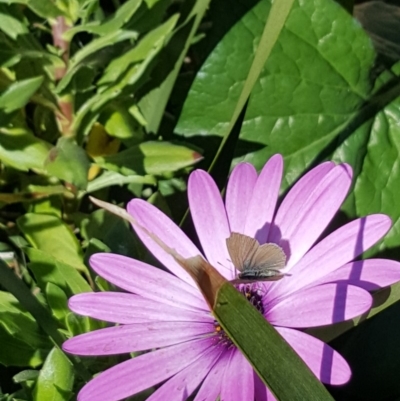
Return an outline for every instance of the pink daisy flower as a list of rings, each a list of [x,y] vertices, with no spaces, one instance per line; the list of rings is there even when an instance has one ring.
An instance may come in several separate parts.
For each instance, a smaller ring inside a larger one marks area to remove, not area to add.
[[[368,291],[389,285],[400,280],[400,266],[398,262],[383,259],[353,260],[383,237],[390,228],[390,219],[383,214],[370,215],[345,225],[323,239],[318,240],[346,197],[351,181],[351,168],[346,164],[323,163],[309,172],[296,183],[277,208],[277,201],[282,177],[283,163],[281,155],[276,155],[267,162],[259,177],[251,164],[241,163],[233,170],[227,186],[225,205],[212,178],[205,171],[195,170],[189,178],[188,193],[191,213],[203,252],[196,247],[174,222],[152,205],[142,200],[134,199],[128,204],[128,211],[138,222],[185,258],[201,254],[230,281],[237,276],[225,243],[233,231],[258,239],[259,243],[276,243],[286,254],[285,277],[278,281],[266,281],[235,285],[288,342],[322,382],[334,385],[344,384],[350,379],[351,371],[345,360],[327,344],[305,333],[301,329],[331,324],[353,318],[371,308],[372,298]],[[78,294],[70,299],[69,306],[75,313],[119,324],[114,326],[77,336],[66,341],[63,346],[66,352],[81,355],[112,355],[132,352],[151,351],[123,362],[101,373],[83,387],[78,396],[79,401],[116,401],[161,384],[146,401],[184,400],[197,390],[194,401],[215,401],[218,396],[225,401],[257,400],[262,401],[275,399],[253,370],[216,322],[199,290],[187,272],[143,231],[137,229],[137,234],[152,253],[170,272],[164,271],[140,261],[114,254],[95,254],[89,261],[95,272],[126,292],[106,292]]]

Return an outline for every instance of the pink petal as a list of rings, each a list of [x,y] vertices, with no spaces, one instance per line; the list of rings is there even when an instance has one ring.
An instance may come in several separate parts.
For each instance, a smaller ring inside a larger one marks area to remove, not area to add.
[[[317,339],[305,333],[287,328],[280,327],[276,327],[276,329],[294,349],[320,381],[327,384],[338,385],[344,384],[349,381],[351,374],[350,367],[342,356],[328,345]]]
[[[215,401],[221,393],[221,386],[225,372],[227,364],[229,361],[230,351],[222,353],[219,359],[214,365],[202,384],[194,400],[195,401]]]
[[[155,401],[178,400],[186,400],[196,389],[202,381],[209,373],[221,354],[214,349],[209,349],[208,354],[205,354],[200,358],[170,379],[151,395],[146,401]]]
[[[94,254],[90,259],[90,265],[99,275],[119,287],[127,291],[138,294],[145,298],[176,307],[194,310],[207,310],[209,309],[198,289],[191,286],[173,275],[140,261],[120,255],[105,253]]]
[[[368,292],[360,288],[354,286],[343,284],[326,284],[299,291],[280,300],[277,304],[267,311],[266,318],[273,325],[296,328],[303,328],[321,326],[348,320],[369,310],[372,304],[372,297]]]
[[[271,240],[281,246],[288,257],[286,270],[288,270],[297,263],[310,248],[322,233],[338,210],[345,198],[351,183],[351,173],[346,165],[338,165],[323,176],[319,174],[312,183],[307,180],[300,180],[296,188],[295,194],[298,200],[294,202],[293,196],[290,192],[282,203],[282,207],[278,211],[274,223],[274,228],[271,234]],[[285,205],[286,201],[292,205],[290,209]]]
[[[183,232],[172,220],[157,208],[149,203],[140,199],[133,199],[127,206],[127,210],[137,221],[140,224],[160,239],[167,245],[175,250],[180,255],[185,258],[201,255],[201,253],[188,237]],[[193,280],[185,270],[177,263],[175,259],[154,242],[150,237],[137,227],[133,226],[137,234],[144,244],[158,260],[174,274],[181,279],[195,287],[196,286]]]
[[[209,346],[209,339],[204,339],[184,343],[147,353],[121,363],[101,373],[84,386],[78,395],[78,401],[118,401],[147,389],[169,378],[184,369],[195,361],[203,356],[208,354]]]
[[[318,284],[338,281],[350,284],[363,288],[368,291],[373,291],[393,284],[400,281],[400,263],[396,261],[384,259],[369,259],[349,263],[330,273],[317,281]]]
[[[78,355],[113,355],[141,351],[168,346],[191,340],[200,336],[208,334],[214,331],[213,323],[201,323],[191,322],[190,325],[186,322],[158,322],[154,323],[143,323],[137,324],[116,326],[98,330],[73,337],[63,343],[63,349],[67,352]]]
[[[245,225],[248,208],[253,194],[253,190],[257,180],[257,173],[254,167],[249,163],[240,163],[233,169],[228,182],[226,192],[225,205],[231,231],[234,232],[243,233]]]
[[[380,240],[387,232],[390,228],[391,222],[387,215],[377,214],[361,218],[347,224],[338,229],[315,245],[290,271],[288,276],[279,281],[274,282],[269,289],[268,296],[271,301],[276,297],[285,296],[318,281],[325,276],[352,260]]]
[[[250,203],[247,215],[244,234],[255,238],[261,243],[265,243],[267,239],[271,224],[274,214],[282,177],[283,165],[283,160],[281,154],[276,154],[268,160],[261,172],[257,180]]]
[[[141,297],[133,294],[116,292],[102,292],[98,293],[84,293],[75,295],[69,299],[69,308],[76,313],[82,315],[109,322],[124,324],[141,323],[163,321],[185,321],[189,322],[194,321],[208,321],[212,318],[210,312],[204,311],[190,311]]]
[[[250,400],[254,400],[254,387],[253,370],[251,366],[240,351],[235,349],[231,352],[231,356],[227,368],[226,368],[221,390],[221,400],[237,401]]]
[[[314,188],[336,165],[332,162],[325,162],[314,168],[298,180],[298,181],[290,190],[283,200],[277,212],[280,216],[280,219],[283,220],[285,215],[302,204],[307,200],[309,194],[303,188]],[[273,225],[268,238],[268,242],[276,242],[280,240],[281,236],[281,232]]]
[[[208,261],[228,279],[234,279],[234,270],[230,260],[226,245],[226,240],[230,235],[230,228],[222,199],[216,184],[207,172],[200,170],[196,170],[189,176],[188,189],[188,196],[191,214],[201,245]]]
[[[271,392],[265,385],[254,371],[254,376],[255,396],[255,400],[258,401],[276,401],[276,399]]]

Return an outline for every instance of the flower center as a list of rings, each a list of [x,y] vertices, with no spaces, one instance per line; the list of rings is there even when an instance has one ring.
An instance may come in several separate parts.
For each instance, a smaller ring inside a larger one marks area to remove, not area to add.
[[[257,283],[251,283],[249,284],[239,284],[235,286],[240,293],[242,293],[245,298],[262,314],[264,314],[264,308],[262,300],[262,291],[257,287]],[[227,348],[231,348],[234,344],[218,322],[214,320],[214,329],[215,335],[214,337],[217,343],[226,347]]]

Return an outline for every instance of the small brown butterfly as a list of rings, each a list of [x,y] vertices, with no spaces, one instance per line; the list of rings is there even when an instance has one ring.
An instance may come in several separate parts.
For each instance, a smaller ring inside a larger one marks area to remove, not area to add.
[[[273,243],[268,243],[260,245],[257,240],[248,236],[238,233],[232,232],[230,237],[226,239],[227,248],[233,264],[239,272],[238,278],[231,281],[233,283],[247,283],[257,281],[273,281],[281,279],[284,275],[279,271],[286,265],[286,256],[281,247]]]

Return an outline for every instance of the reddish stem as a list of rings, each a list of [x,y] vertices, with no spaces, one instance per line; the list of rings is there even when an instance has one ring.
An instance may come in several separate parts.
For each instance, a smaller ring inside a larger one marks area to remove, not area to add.
[[[62,58],[65,64],[61,67],[57,67],[55,71],[55,80],[58,81],[64,77],[68,69],[69,55],[70,42],[64,39],[63,35],[70,27],[63,16],[57,17],[55,22],[52,26],[53,44],[57,47],[62,50]],[[58,122],[61,133],[64,136],[74,136],[71,128],[73,120],[73,106],[72,99],[70,96],[66,96],[58,99],[59,112],[56,113],[56,118]]]

